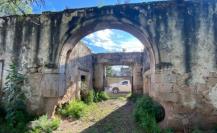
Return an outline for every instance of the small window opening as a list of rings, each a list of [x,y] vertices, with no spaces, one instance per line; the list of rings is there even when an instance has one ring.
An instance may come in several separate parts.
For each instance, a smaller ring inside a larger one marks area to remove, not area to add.
[[[81,75],[81,81],[84,82],[86,81],[86,76],[85,75]]]

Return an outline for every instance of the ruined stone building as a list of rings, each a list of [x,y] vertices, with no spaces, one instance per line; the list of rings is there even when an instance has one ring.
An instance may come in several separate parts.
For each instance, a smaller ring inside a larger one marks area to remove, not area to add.
[[[45,12],[41,14],[37,14],[24,16],[8,16],[0,18],[0,77],[1,85],[3,88],[8,67],[11,63],[12,56],[15,59],[20,71],[28,76],[29,81],[25,88],[28,90],[29,101],[29,111],[36,113],[46,113],[53,109],[56,104],[79,96],[79,82],[85,79],[91,88],[102,89],[103,83],[103,73],[105,65],[120,65],[128,63],[133,66],[134,82],[133,93],[147,94],[152,97],[164,107],[165,111],[165,118],[160,124],[164,127],[175,127],[180,128],[187,115],[193,115],[193,119],[187,121],[199,126],[207,128],[214,125],[217,121],[217,0],[199,0],[197,1],[188,1],[177,3],[173,1],[157,2],[134,4],[87,8],[65,10],[61,12]],[[79,42],[84,36],[97,31],[110,28],[111,29],[119,29],[130,33],[139,39],[145,46],[144,52],[130,55],[117,53],[109,55],[93,55],[89,49]]]

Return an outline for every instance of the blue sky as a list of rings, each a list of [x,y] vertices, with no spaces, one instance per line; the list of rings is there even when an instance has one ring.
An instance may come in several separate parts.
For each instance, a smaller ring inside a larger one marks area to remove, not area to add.
[[[119,52],[124,52],[122,51],[129,52],[141,52],[143,49],[143,44],[136,38],[130,34],[126,32],[119,30],[110,29],[106,29],[106,30],[99,31],[88,35],[81,40],[83,42],[95,53]],[[76,8],[80,8],[97,6],[99,7],[109,5],[115,5],[119,3],[123,4],[125,0],[45,0],[45,5],[40,7],[38,6],[33,5],[33,13],[40,13],[44,11],[61,11],[67,8],[69,9]],[[143,2],[158,1],[156,0],[128,0],[130,4],[131,3],[138,3]]]
[[[126,32],[119,30],[111,29],[108,29],[104,30],[98,31],[88,35],[89,36],[84,37],[81,41],[85,43],[94,53],[99,53],[116,52],[142,52],[144,47],[144,45],[136,38],[130,34]]]
[[[145,2],[156,1],[158,0],[45,0],[45,6],[37,7],[39,6],[33,6],[33,12],[36,13],[41,13],[43,11],[59,11],[63,10],[67,8],[71,9],[72,8],[79,8],[88,7],[99,6],[112,5],[116,5],[118,2],[119,1],[119,3],[124,3],[124,1],[129,1],[129,3],[136,3]]]

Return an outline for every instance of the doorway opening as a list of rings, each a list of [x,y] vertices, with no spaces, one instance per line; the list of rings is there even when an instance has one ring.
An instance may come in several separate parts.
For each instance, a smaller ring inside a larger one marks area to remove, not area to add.
[[[105,66],[105,72],[104,85],[104,89],[109,96],[113,98],[122,97],[127,97],[131,96],[133,87],[133,81],[132,66],[128,65],[107,65],[109,66]]]

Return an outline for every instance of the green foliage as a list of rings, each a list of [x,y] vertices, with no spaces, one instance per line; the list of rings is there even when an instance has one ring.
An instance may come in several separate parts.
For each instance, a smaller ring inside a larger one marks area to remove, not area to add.
[[[42,0],[1,0],[0,3],[0,16],[9,15],[13,15],[17,14],[18,15],[32,13],[32,4],[34,3],[38,5],[40,5],[44,4],[44,1]]]
[[[106,76],[112,76],[112,67],[111,66],[107,66],[106,69]]]
[[[4,127],[0,128],[5,132],[10,131],[10,133],[23,132],[27,129],[26,128],[27,123],[33,118],[27,113],[26,108],[26,98],[24,93],[22,89],[26,78],[25,77],[23,74],[18,73],[18,69],[14,62],[13,64],[10,65],[10,69],[6,78],[6,81],[5,86],[3,89],[4,94],[3,97],[5,113],[4,119],[5,123]]]
[[[171,128],[167,128],[165,129],[164,129],[160,132],[163,133],[174,133],[174,130]]]
[[[15,63],[14,62],[10,65],[10,69],[8,74],[6,78],[5,88],[4,86],[3,90],[4,94],[3,96],[3,100],[6,104],[6,106],[10,108],[11,107],[17,103],[17,101],[22,102],[22,106],[23,104],[24,103],[26,98],[22,89],[22,88],[24,84],[25,79],[26,79],[24,75],[19,73],[18,70],[18,69]]]
[[[11,0],[12,1],[8,0],[2,0],[0,3],[0,16],[9,15],[20,14],[27,13],[31,13],[32,11],[30,4],[31,3],[25,3],[21,1],[14,1],[14,2]]]
[[[51,132],[55,130],[59,127],[60,121],[60,119],[56,118],[52,119],[48,119],[47,115],[44,115],[40,117],[36,120],[34,122],[33,120],[31,124],[31,128],[29,132],[30,133],[53,133]]]
[[[83,101],[87,104],[89,104],[93,103],[94,97],[94,91],[93,90],[89,90],[86,98],[84,99],[87,99]]]
[[[98,91],[100,92],[95,92],[94,97],[94,102],[99,102],[104,101],[109,99],[109,96],[103,91]]]
[[[203,133],[203,131],[197,128],[195,129],[193,129],[192,133]]]
[[[83,116],[84,116],[86,112],[90,109],[93,102],[98,102],[106,100],[109,98],[107,94],[106,93],[101,91],[99,92],[94,92],[93,90],[87,89],[81,89],[81,101],[73,100],[66,104],[61,107],[58,108],[57,111],[59,114],[65,117],[67,117],[79,119]]]
[[[128,100],[129,100],[135,103],[139,98],[143,97],[143,95],[141,94],[132,94],[129,98],[128,96]]]
[[[86,84],[83,82],[82,81],[82,85],[83,83],[80,94],[81,95],[81,99],[84,103],[89,104],[93,103],[94,95],[94,91],[93,90],[88,88]]]
[[[80,118],[85,114],[85,109],[87,106],[84,102],[80,101],[70,101],[68,104],[63,107],[58,109],[58,111],[62,116],[67,117],[79,119]]]
[[[143,97],[138,98],[136,102],[136,106],[134,112],[134,116],[135,120],[139,125],[142,128],[148,133],[160,133],[161,131],[159,127],[158,128],[157,120],[159,115],[161,115],[162,114],[158,114],[162,112],[160,107],[153,101],[151,97],[147,96],[143,96]]]

